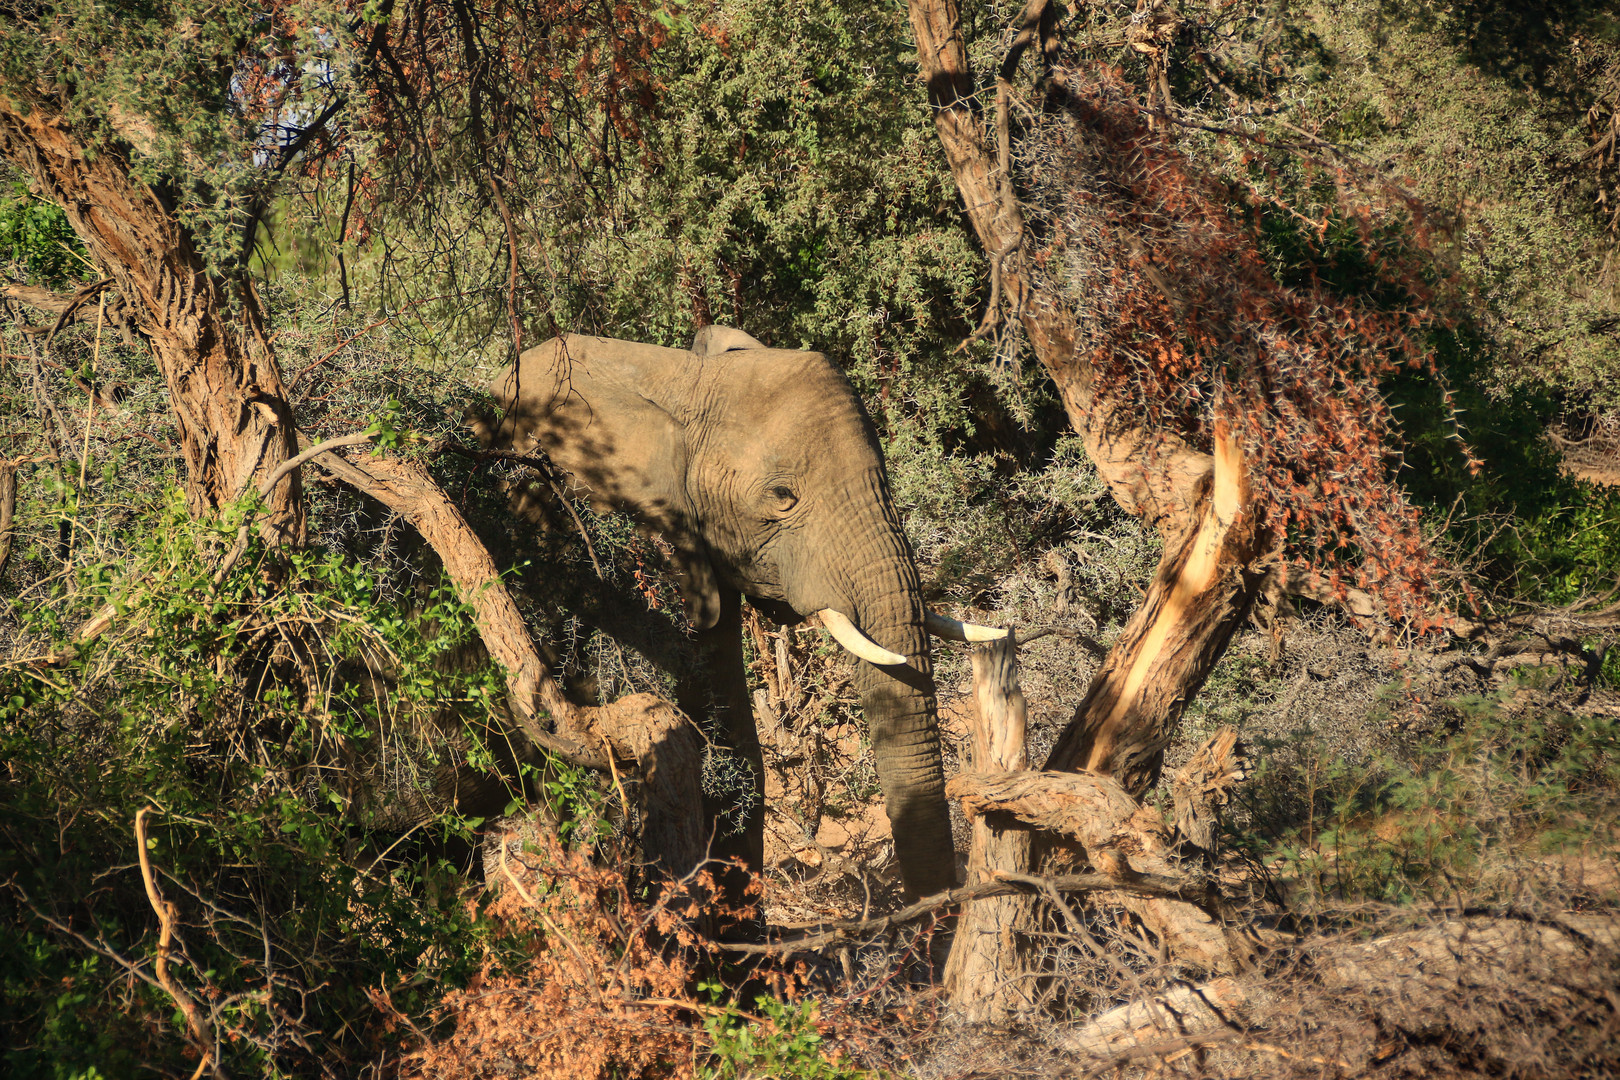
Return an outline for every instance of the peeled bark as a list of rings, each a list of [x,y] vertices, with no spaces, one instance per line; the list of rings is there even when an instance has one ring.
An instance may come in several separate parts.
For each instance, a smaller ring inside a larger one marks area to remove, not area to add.
[[[1021,940],[1033,923],[1033,901],[1029,896],[1013,895],[985,899],[963,908],[944,973],[945,988],[953,1004],[970,1022],[1002,1023],[1034,1006],[1033,983],[1024,969],[1025,943]],[[1017,683],[1016,644],[1010,635],[973,651],[972,660],[977,705],[972,726],[972,766],[976,769],[1017,771],[1027,767],[1026,737],[1027,707]],[[995,880],[1000,873],[1026,874],[1030,867],[1032,845],[1029,832],[981,815],[973,816],[966,885]]]
[[[1207,493],[1197,502],[1196,527],[1187,531],[1180,543],[1168,548],[1143,599],[1048,758],[1047,769],[1082,769],[1118,778],[1128,792],[1138,796],[1158,780],[1164,749],[1173,736],[1187,702],[1197,692],[1247,611],[1257,589],[1248,565],[1256,555],[1254,516],[1243,511],[1249,500],[1241,454],[1218,425],[1216,451]]]
[[[1239,745],[1235,729],[1223,725],[1172,777],[1171,786],[1175,815],[1174,822],[1176,834],[1197,849],[1213,855],[1219,833],[1219,810],[1229,801],[1236,784],[1246,778],[1248,763]]]
[[[194,515],[216,511],[256,487],[296,451],[295,429],[280,373],[265,336],[259,300],[245,280],[229,281],[211,272],[161,194],[135,177],[122,151],[75,129],[44,95],[24,94],[14,88],[0,93],[0,153],[31,180],[36,192],[60,206],[93,259],[116,284],[129,320],[150,346],[167,384],[187,470],[187,502]],[[303,504],[296,476],[272,491],[260,527],[269,542],[302,542],[304,526]]]

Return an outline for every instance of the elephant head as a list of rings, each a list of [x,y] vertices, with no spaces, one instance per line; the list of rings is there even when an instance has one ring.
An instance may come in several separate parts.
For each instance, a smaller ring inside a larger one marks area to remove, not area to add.
[[[834,637],[860,657],[856,677],[907,892],[922,895],[954,884],[954,855],[946,800],[928,630],[962,636],[963,627],[925,612],[914,557],[893,504],[876,433],[857,395],[839,369],[819,353],[766,348],[741,331],[708,326],[688,351],[586,336],[559,337],[525,352],[492,386],[505,411],[500,438],[523,450],[538,444],[585,489],[596,506],[630,513],[670,542],[689,618],[701,632],[720,621],[729,590],[804,616],[818,613]]]

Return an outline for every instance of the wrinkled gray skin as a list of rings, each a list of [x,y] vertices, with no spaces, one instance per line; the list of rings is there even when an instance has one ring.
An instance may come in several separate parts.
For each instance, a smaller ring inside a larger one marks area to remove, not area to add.
[[[528,350],[491,385],[506,414],[497,438],[523,452],[538,444],[585,489],[597,507],[628,512],[672,544],[687,611],[711,663],[711,706],[740,753],[755,766],[755,805],[741,854],[762,865],[762,756],[748,698],[741,643],[740,596],[746,595],[786,621],[835,607],[878,645],[908,657],[905,665],[877,666],[858,659],[856,676],[907,893],[925,895],[954,885],[954,854],[943,780],[935,691],[918,571],[891,499],[875,430],[841,371],[819,353],[765,348],[741,331],[707,326],[688,351],[570,334]],[[690,691],[681,695],[683,708],[702,705]]]

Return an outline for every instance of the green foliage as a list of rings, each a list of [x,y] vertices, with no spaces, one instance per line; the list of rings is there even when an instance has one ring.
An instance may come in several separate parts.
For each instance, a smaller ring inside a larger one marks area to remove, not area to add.
[[[1610,414],[1620,405],[1613,243],[1601,156],[1592,154],[1597,122],[1612,113],[1620,43],[1611,14],[1585,3],[1436,5],[1425,0],[1355,0],[1349,3],[1272,4],[1236,23],[1216,5],[1198,5],[1187,12],[1209,30],[1226,81],[1243,89],[1245,97],[1271,100],[1291,127],[1262,138],[1270,144],[1289,145],[1302,127],[1338,144],[1345,153],[1309,164],[1257,141],[1227,143],[1229,165],[1310,218],[1324,219],[1347,180],[1371,204],[1420,198],[1423,211],[1405,227],[1408,238],[1433,250],[1438,267],[1481,319],[1490,338],[1490,354],[1478,371],[1481,389],[1491,394],[1556,391],[1569,404]],[[1181,101],[1220,112],[1226,101],[1193,76]],[[1181,59],[1195,71],[1199,62],[1190,51]],[[1320,197],[1300,197],[1314,186]]]
[[[1312,900],[1455,901],[1486,902],[1525,886],[1518,872],[1532,859],[1555,867],[1563,860],[1611,860],[1620,855],[1620,823],[1613,794],[1620,784],[1620,726],[1611,717],[1508,708],[1508,692],[1497,698],[1463,698],[1448,704],[1459,715],[1459,730],[1433,737],[1407,752],[1383,752],[1353,763],[1321,746],[1299,754],[1306,764],[1299,774],[1281,773],[1264,757],[1247,793],[1250,823],[1234,832],[1233,842],[1300,885]],[[1267,807],[1267,792],[1304,794],[1304,811],[1280,804]]]
[[[585,769],[565,762],[552,761],[544,783],[549,805],[558,818],[557,835],[562,842],[586,846],[604,841],[612,834],[607,795],[597,777]],[[515,799],[505,810],[509,814],[517,812],[522,804]]]
[[[816,1003],[806,1000],[795,1004],[760,995],[756,1000],[757,1019],[731,1013],[708,1017],[704,1026],[712,1042],[710,1059],[699,1073],[707,1080],[743,1080],[748,1077],[767,1076],[790,1080],[862,1080],[875,1074],[825,1057],[822,1037],[816,1026]]]
[[[270,4],[187,0],[53,0],[13,11],[13,31],[0,36],[0,82],[26,108],[50,100],[96,152],[117,147],[129,154],[137,176],[169,199],[206,258],[217,270],[235,267],[242,255],[242,230],[256,202],[272,190],[289,117],[321,109],[334,94],[352,90],[353,40],[346,3],[311,0]]]
[[[399,834],[466,844],[475,824],[426,792],[434,766],[462,760],[489,765],[501,749],[486,738],[504,682],[488,665],[447,664],[470,640],[469,612],[442,588],[413,608],[386,599],[376,572],[330,553],[292,552],[275,569],[258,548],[216,586],[211,572],[234,533],[231,521],[196,525],[174,495],[140,522],[138,548],[115,562],[80,561],[7,612],[19,628],[23,659],[0,667],[0,750],[10,774],[0,793],[0,920],[0,1037],[8,1076],[131,1075],[155,1061],[180,1071],[181,1032],[166,994],[125,976],[125,962],[150,972],[158,926],[135,867],[131,821],[137,807],[151,805],[149,853],[164,893],[180,910],[177,977],[197,997],[218,1004],[215,1022],[231,1072],[272,1076],[310,1066],[304,1046],[333,1061],[377,1046],[370,992],[383,991],[407,1015],[421,1015],[478,966],[485,929],[454,866],[385,852]],[[105,604],[115,615],[102,640],[74,646],[71,629]],[[39,656],[64,651],[70,660],[41,667]]]
[[[1545,391],[1524,387],[1490,392],[1488,370],[1497,358],[1487,342],[1464,329],[1437,335],[1438,379],[1423,372],[1403,372],[1388,382],[1386,391],[1399,410],[1404,452],[1403,485],[1436,516],[1450,522],[1449,536],[1441,542],[1490,587],[1530,601],[1564,604],[1612,585],[1620,556],[1620,491],[1575,479],[1560,469],[1558,452],[1543,438],[1546,428],[1557,416],[1558,402]]]
[[[61,208],[30,193],[26,184],[6,167],[0,165],[0,265],[8,264],[44,287],[59,287],[68,281],[82,278],[89,268],[83,247],[69,225]]]
[[[1606,233],[1589,126],[1611,106],[1620,56],[1612,22],[1586,4],[1452,6],[1369,0],[1346,4],[1267,5],[1240,21],[1217,5],[1193,5],[1172,66],[1181,73],[1178,105],[1249,133],[1249,139],[1190,133],[1237,189],[1257,223],[1271,271],[1294,289],[1320,282],[1388,311],[1429,308],[1443,315],[1428,335],[1434,370],[1409,366],[1384,378],[1382,389],[1395,408],[1400,459],[1396,479],[1433,520],[1450,526],[1438,545],[1491,588],[1527,600],[1562,603],[1611,583],[1619,496],[1563,476],[1544,431],[1567,413],[1613,415],[1619,378],[1613,233]],[[1380,269],[1394,259],[1428,267],[1403,291],[1380,284]],[[1252,104],[1244,114],[1197,76],[1210,67]],[[1291,126],[1277,130],[1251,117],[1261,100]],[[1301,128],[1334,142],[1333,153],[1297,142]],[[1513,28],[1499,38],[1481,31],[1484,25]]]

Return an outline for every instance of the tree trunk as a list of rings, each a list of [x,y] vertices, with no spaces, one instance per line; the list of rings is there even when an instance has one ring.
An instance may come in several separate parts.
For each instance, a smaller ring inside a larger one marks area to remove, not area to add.
[[[1075,353],[1072,319],[1058,298],[1032,290],[1020,252],[1026,226],[1010,185],[1004,82],[998,94],[998,145],[993,151],[974,97],[978,85],[967,58],[957,0],[909,0],[910,21],[917,38],[919,65],[934,111],[936,129],[969,218],[991,261],[992,305],[999,295],[1017,318],[1039,361],[1055,380],[1070,420],[1115,499],[1127,511],[1155,523],[1166,540],[1165,552],[1146,597],[1097,675],[1046,766],[1051,769],[1083,769],[1118,776],[1137,795],[1157,778],[1164,744],[1250,607],[1258,580],[1245,569],[1257,556],[1258,525],[1247,512],[1248,494],[1240,448],[1230,442],[1214,456],[1197,451],[1173,433],[1145,429],[1133,404],[1097,393],[1091,368]]]
[[[47,98],[0,94],[0,154],[31,179],[37,193],[61,206],[94,260],[115,283],[141,336],[148,340],[168,387],[188,473],[187,502],[194,515],[213,512],[254,489],[296,451],[294,422],[278,368],[265,337],[259,300],[246,280],[231,282],[209,272],[192,241],[161,195],[132,174],[127,158],[114,146],[96,145],[70,124]],[[301,491],[296,474],[271,492],[260,530],[270,542],[302,542],[304,526]]]
[[[954,1006],[971,1022],[1001,1023],[1033,1007],[1033,986],[1024,964],[1026,949],[1020,937],[1030,929],[1034,904],[1030,896],[1012,895],[985,899],[966,906],[961,913],[944,974],[945,988]],[[1015,772],[1027,768],[1025,700],[1017,685],[1016,642],[1011,632],[1004,639],[974,649],[972,660],[977,705],[972,730],[972,768],[980,772],[1001,771]],[[1031,857],[1031,837],[1029,832],[998,816],[979,814],[972,817],[972,834],[966,883],[970,886],[995,879],[999,872],[1028,873]]]
[[[1080,769],[1117,778],[1127,791],[1138,797],[1158,780],[1164,749],[1174,734],[1186,704],[1198,690],[1252,604],[1258,578],[1247,570],[1256,553],[1253,515],[1242,512],[1249,501],[1241,454],[1218,424],[1212,477],[1196,508],[1196,524],[1177,545],[1169,545],[1146,594],[1048,758],[1046,769]]]

